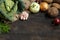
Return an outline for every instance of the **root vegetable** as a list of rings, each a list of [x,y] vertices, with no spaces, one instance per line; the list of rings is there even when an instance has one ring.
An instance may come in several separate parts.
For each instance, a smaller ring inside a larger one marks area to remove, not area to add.
[[[30,11],[34,13],[35,13],[39,12],[40,8],[40,5],[38,3],[34,2],[32,2],[32,4],[30,6]]]
[[[40,8],[43,12],[44,11],[48,10],[49,6],[48,3],[44,2],[41,2],[40,4]]]
[[[48,14],[53,17],[54,17],[58,16],[59,12],[59,10],[57,8],[53,7],[52,7],[48,9]]]
[[[57,8],[60,9],[60,4],[56,3],[53,3],[52,6]]]
[[[44,2],[51,3],[54,1],[52,0],[43,0]]]

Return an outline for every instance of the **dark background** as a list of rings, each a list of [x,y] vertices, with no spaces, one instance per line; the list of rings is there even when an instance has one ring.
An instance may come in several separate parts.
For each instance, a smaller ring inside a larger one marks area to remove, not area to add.
[[[23,21],[19,20],[15,22],[14,21],[11,25],[12,28],[10,33],[6,34],[4,34],[0,35],[0,40],[60,40],[60,26],[54,26],[52,23],[52,21],[53,19],[46,16],[45,13],[42,13],[40,12],[36,14],[30,14],[30,15],[27,21]]]

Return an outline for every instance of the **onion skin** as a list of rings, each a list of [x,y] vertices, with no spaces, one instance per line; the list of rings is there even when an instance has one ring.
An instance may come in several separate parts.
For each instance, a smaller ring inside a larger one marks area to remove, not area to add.
[[[42,2],[41,1],[40,6],[41,11],[45,11],[48,10],[49,6],[48,3],[44,2]]]

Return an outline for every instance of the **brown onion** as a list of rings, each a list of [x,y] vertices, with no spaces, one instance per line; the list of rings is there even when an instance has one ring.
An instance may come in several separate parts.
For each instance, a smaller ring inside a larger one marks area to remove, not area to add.
[[[48,3],[44,2],[41,2],[40,4],[40,8],[43,12],[44,11],[48,10],[49,6]]]

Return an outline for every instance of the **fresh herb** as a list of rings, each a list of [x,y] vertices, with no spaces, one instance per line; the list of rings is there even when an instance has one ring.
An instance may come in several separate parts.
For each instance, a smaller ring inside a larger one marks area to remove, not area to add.
[[[10,30],[10,29],[9,25],[8,25],[4,23],[0,22],[0,34],[4,33],[8,33]]]

